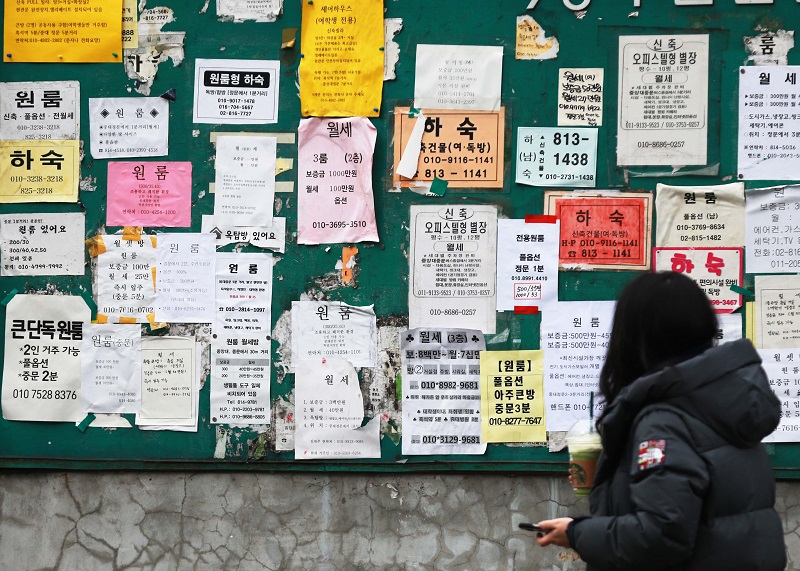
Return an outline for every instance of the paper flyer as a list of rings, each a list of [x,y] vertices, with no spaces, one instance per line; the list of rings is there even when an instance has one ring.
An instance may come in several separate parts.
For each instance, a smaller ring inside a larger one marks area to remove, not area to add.
[[[476,330],[438,329],[411,329],[400,335],[402,365],[403,425],[402,451],[404,455],[457,454],[483,454],[486,450],[486,444],[481,439],[480,353],[486,349],[483,334]]]
[[[303,360],[296,363],[295,390],[295,460],[330,458],[342,459],[353,458],[380,458],[380,418],[376,417],[363,426],[364,414],[364,405],[357,374],[350,363],[338,356],[325,359]]]
[[[2,417],[7,420],[78,422],[85,416],[79,398],[81,386],[81,350],[84,332],[83,328],[91,319],[91,311],[81,296],[17,294],[6,305],[5,341],[2,391]]]
[[[213,235],[200,233],[171,233],[158,235],[157,264],[157,277],[155,297],[155,320],[159,322],[182,323],[213,323],[216,311],[215,296],[215,241]]]
[[[299,68],[299,79],[301,110],[302,116],[329,117],[377,117],[380,111],[383,85],[384,45],[384,0],[361,0],[357,3],[343,4],[337,0],[317,0],[311,3],[302,2],[301,51],[303,55]]]
[[[336,356],[346,359],[355,367],[375,367],[377,363],[377,336],[376,317],[372,306],[353,306],[337,301],[292,301],[292,361],[326,358]]]
[[[344,119],[332,119],[312,118],[301,120],[298,130],[298,244],[356,243],[366,241],[375,242],[379,240],[376,223],[372,183],[372,166],[377,130],[368,119],[360,116]]]
[[[601,404],[597,398],[592,399],[592,392],[597,396],[599,375],[605,360],[611,333],[615,301],[570,301],[559,303],[543,313],[541,329],[541,346],[544,352],[544,388],[548,431],[567,431],[577,420],[590,418],[590,402],[594,401],[594,418],[601,412]]]
[[[546,441],[542,351],[481,351],[480,356],[482,437],[485,442],[542,442]]]
[[[108,173],[107,224],[111,226],[183,227],[191,227],[192,162],[157,162],[108,162]]]
[[[85,213],[64,213],[25,213],[0,215],[0,276],[43,275],[84,275],[84,247]]]
[[[242,137],[225,135],[218,137],[216,143],[214,211],[214,222],[225,225],[248,226],[270,225],[272,220],[275,186],[275,172],[277,141],[275,137],[267,136],[256,136]]]
[[[137,324],[84,324],[84,332],[81,350],[81,386],[80,397],[84,412],[101,413],[137,413],[141,405],[142,378],[141,371],[142,356],[141,349],[141,326]]]
[[[518,307],[536,307],[543,308],[558,299],[558,253],[560,226],[558,220],[541,217],[541,221],[532,221],[509,219],[498,219],[497,238],[497,311],[512,311]]]
[[[492,205],[411,205],[410,215],[411,240],[409,261],[410,265],[409,290],[409,326],[413,328],[424,327],[477,329],[490,334],[496,331],[496,255],[497,207]]]

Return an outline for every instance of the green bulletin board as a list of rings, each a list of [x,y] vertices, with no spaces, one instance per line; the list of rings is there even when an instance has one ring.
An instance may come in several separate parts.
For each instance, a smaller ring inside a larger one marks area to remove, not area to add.
[[[603,121],[599,131],[596,188],[653,192],[658,181],[681,185],[718,185],[736,176],[738,69],[748,57],[741,38],[766,30],[792,29],[800,14],[797,3],[777,0],[774,5],[737,5],[731,0],[719,0],[712,6],[673,6],[671,2],[643,0],[637,9],[631,3],[590,1],[584,13],[567,8],[568,0],[539,0],[534,9],[526,10],[527,0],[436,2],[385,2],[385,18],[402,18],[403,29],[394,39],[401,51],[395,79],[384,83],[380,116],[370,119],[378,130],[372,177],[380,242],[359,244],[353,279],[345,283],[335,266],[347,244],[312,246],[297,245],[297,144],[292,142],[278,144],[278,158],[293,159],[295,167],[277,175],[277,182],[294,183],[292,193],[276,193],[279,214],[287,218],[286,250],[275,266],[272,311],[273,326],[301,295],[374,307],[379,328],[408,326],[409,208],[415,204],[496,204],[501,217],[516,218],[543,213],[543,189],[514,183],[517,127],[557,127],[558,68],[566,67],[605,69]],[[213,213],[214,151],[212,133],[238,131],[296,134],[301,115],[297,81],[300,53],[301,2],[287,0],[276,22],[236,22],[217,16],[214,4],[173,0],[166,2],[176,17],[163,31],[185,31],[185,58],[180,65],[162,61],[152,86],[151,97],[175,90],[170,112],[168,160],[192,162],[192,231],[199,232],[201,215]],[[248,429],[220,427],[209,423],[209,382],[200,392],[200,418],[198,432],[80,429],[68,423],[0,421],[0,468],[142,469],[224,469],[343,471],[478,471],[565,472],[567,453],[551,453],[543,446],[491,444],[483,456],[402,456],[397,426],[383,425],[380,461],[294,461],[293,452],[275,452],[275,429],[260,433]],[[502,189],[448,188],[442,197],[423,196],[409,191],[391,192],[394,157],[394,108],[413,104],[416,45],[433,43],[503,46],[502,104],[506,112],[504,182]],[[654,167],[624,169],[616,165],[618,36],[657,33],[704,33],[710,35],[708,165],[719,165],[707,172],[681,172],[679,177],[665,177]],[[140,96],[120,64],[2,63],[0,81],[80,81],[81,139],[85,144],[81,168],[82,185],[77,204],[0,204],[0,213],[37,212],[86,212],[86,238],[121,229],[105,226],[107,161],[90,156],[88,98]],[[241,126],[192,123],[194,63],[197,58],[281,60],[278,123]],[[613,300],[637,271],[559,271],[559,300]],[[92,279],[88,254],[84,276],[0,277],[3,293],[55,293],[91,296]],[[488,339],[490,350],[539,349],[540,315],[521,315],[497,313],[497,331],[509,334]],[[544,61],[514,59],[517,16],[530,14],[560,46],[557,58]],[[796,444],[767,445],[778,477],[800,478],[800,453]],[[367,415],[397,413],[401,397],[397,383],[367,405]],[[280,405],[293,387],[293,375],[272,367],[272,400]],[[362,391],[369,395],[370,374],[362,371]],[[287,29],[293,29],[294,44],[282,48]],[[401,375],[398,347],[397,360],[390,363],[392,374]],[[800,52],[789,51],[788,64],[800,63]],[[280,344],[272,339],[273,360],[279,361]],[[743,286],[752,290],[754,276],[747,274]],[[766,187],[777,181],[760,181],[749,186]],[[273,414],[286,414],[281,404]],[[261,251],[246,245],[242,251]]]

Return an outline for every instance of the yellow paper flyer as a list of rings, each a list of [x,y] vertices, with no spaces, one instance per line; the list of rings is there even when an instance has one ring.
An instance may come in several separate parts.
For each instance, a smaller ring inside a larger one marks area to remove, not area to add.
[[[40,0],[4,0],[4,32],[3,61],[7,63],[20,62],[61,62],[65,63],[86,62],[122,62],[122,0],[87,0],[76,2],[45,3]]]
[[[521,350],[519,351],[482,351],[480,359],[482,441],[487,442],[546,442],[546,433],[544,416],[543,365],[543,351]]]
[[[302,3],[302,12],[300,82],[301,109],[304,116],[333,117],[361,116],[374,117],[379,115],[383,88],[384,43],[383,0],[316,0]]]
[[[41,202],[76,202],[78,197],[79,167],[79,140],[25,140],[23,141],[0,141],[0,203]]]

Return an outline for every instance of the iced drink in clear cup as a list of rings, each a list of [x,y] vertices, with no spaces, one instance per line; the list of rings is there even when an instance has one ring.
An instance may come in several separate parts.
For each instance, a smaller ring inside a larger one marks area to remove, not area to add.
[[[602,449],[601,436],[591,428],[591,421],[579,421],[569,431],[566,438],[567,445],[570,456],[569,472],[572,485],[575,492],[578,497],[588,496],[593,483],[598,458]]]

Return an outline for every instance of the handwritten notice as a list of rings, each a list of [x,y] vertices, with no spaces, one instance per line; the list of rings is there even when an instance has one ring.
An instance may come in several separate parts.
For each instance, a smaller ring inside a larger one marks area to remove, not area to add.
[[[517,16],[516,27],[516,45],[515,58],[519,60],[542,60],[553,59],[557,57],[559,49],[559,41],[554,37],[547,37],[543,28],[529,15]]]
[[[793,185],[759,189],[749,189],[746,194],[746,213],[745,217],[746,235],[745,249],[746,259],[746,268],[748,273],[797,273],[800,269],[800,186]]]
[[[546,442],[544,395],[543,384],[543,351],[481,351],[480,357],[482,438],[484,442]]]
[[[611,332],[615,301],[575,301],[571,302],[559,302],[543,313],[541,331],[541,346],[544,351],[544,379],[547,425],[547,431],[567,431],[577,420],[588,418],[592,391],[597,392],[600,372],[604,363]],[[600,405],[595,398],[595,418],[600,411]]]
[[[487,444],[481,440],[480,373],[480,353],[486,349],[483,334],[475,330],[427,329],[412,329],[400,335],[402,368],[403,422],[402,454],[407,455],[454,454],[484,454]]]
[[[741,287],[743,283],[742,248],[654,248],[654,262],[656,271],[671,271],[683,274],[695,281],[708,296],[717,313],[730,313],[739,308],[742,302],[742,296],[731,289],[732,286]]]
[[[2,375],[2,411],[4,419],[9,420],[77,422],[84,417],[79,397],[81,384],[81,348],[83,337],[83,325],[90,321],[92,312],[80,296],[18,294],[11,299],[6,307],[5,340],[4,361]]]
[[[218,335],[248,335],[254,332],[271,332],[271,312],[273,261],[273,255],[265,253],[232,253],[216,253],[216,296],[217,312],[214,333]]]
[[[597,129],[585,128],[576,128],[570,129],[550,127],[519,127],[517,139],[516,176],[516,183],[536,186],[559,187],[594,187],[596,183],[597,141]]]
[[[373,155],[377,134],[377,130],[368,119],[359,116],[345,119],[327,119],[313,118],[301,120],[298,132],[298,244],[354,243],[366,241],[375,242],[379,240],[375,217],[372,178]]]
[[[517,307],[529,306],[542,307],[557,300],[558,292],[558,242],[560,234],[560,225],[557,220],[533,221],[506,219],[498,219],[497,284],[497,311],[513,310]]]
[[[138,157],[164,156],[168,154],[169,114],[168,100],[159,97],[141,98],[89,98],[89,105],[91,154],[94,158],[103,159]]]
[[[14,82],[0,83],[0,140],[38,139],[43,140],[62,140],[77,139],[80,132],[80,86],[78,81],[53,81],[51,82]]]
[[[298,361],[295,377],[295,460],[327,458],[381,458],[379,437],[380,417],[376,417],[362,427],[364,416],[364,404],[357,373],[350,363],[338,356],[325,359]]]
[[[436,179],[446,180],[448,188],[502,188],[504,179],[504,158],[505,108],[494,112],[440,110],[425,110],[423,118],[409,117],[409,108],[398,106],[395,110],[395,141],[400,141],[399,145],[395,142],[393,185],[403,187],[429,186]],[[398,172],[403,152],[412,141],[415,124],[423,119],[424,123],[416,171],[411,180]]]
[[[18,140],[6,141],[0,140],[0,203],[47,202],[76,202],[78,198],[78,185],[80,174],[80,163],[79,140]]]
[[[796,345],[791,348],[761,350],[757,351],[762,360],[762,366],[768,376],[770,387],[781,401],[781,418],[778,426],[771,434],[764,438],[762,442],[800,442],[800,425],[797,421],[800,416],[800,402],[797,398],[797,392],[800,388],[800,348]]]
[[[356,367],[375,367],[377,362],[377,336],[376,317],[372,306],[358,307],[335,301],[292,301],[292,360],[317,359],[338,356],[347,360]]]
[[[142,387],[141,408],[135,419],[137,425],[170,429],[174,426],[197,430],[198,409],[196,363],[194,337],[166,337],[146,337],[142,339]]]
[[[276,123],[278,119],[279,81],[280,62],[273,60],[242,60],[204,59],[198,58],[195,63],[195,86],[193,112],[193,122],[211,124],[265,124]]]
[[[497,208],[492,205],[432,205],[412,205],[410,212],[411,241],[409,261],[410,265],[409,290],[409,322],[411,327],[461,328],[478,329],[491,335],[496,330],[496,254]]]
[[[303,116],[330,117],[378,117],[380,109],[383,83],[384,45],[383,0],[318,0],[312,3],[302,2],[301,52],[303,56],[300,63],[299,74],[301,109]]]
[[[58,63],[93,62],[99,63],[120,62],[122,51],[122,0],[84,0],[79,3],[59,3],[56,9],[38,0],[5,1],[3,57],[3,63],[26,62],[54,62]]]
[[[658,183],[656,189],[657,245],[677,247],[740,247],[744,242],[744,210],[745,200],[743,183],[732,183],[724,185],[704,186],[672,186]]]
[[[600,268],[613,269],[650,269],[650,259],[652,204],[652,195],[648,193],[616,193],[598,194],[553,191],[545,193],[545,212],[558,218],[561,224],[559,259],[561,265],[578,269]]]
[[[0,215],[0,256],[2,260],[0,267],[0,276],[43,275],[81,275],[85,274],[84,259],[84,243],[85,213],[44,213],[30,214],[24,213]]]
[[[81,355],[81,400],[84,411],[102,413],[137,413],[141,405],[141,326],[134,324],[85,324]]]
[[[707,139],[709,34],[677,34],[671,35],[619,36],[619,81],[618,98],[619,112],[617,154],[617,165],[705,165],[707,161]]]
[[[107,224],[111,226],[186,227],[191,225],[192,162],[168,162],[108,162],[108,181]]]
[[[266,333],[244,336],[216,335],[210,344],[212,354],[210,404],[211,423],[216,424],[241,425],[270,424],[270,377],[271,341]]]
[[[103,253],[97,256],[95,270],[97,278],[97,297],[98,313],[107,317],[110,323],[145,323],[149,321],[148,317],[153,318],[154,311],[156,254],[155,237],[144,236],[139,240],[125,240],[120,236],[100,236],[103,246]]]
[[[586,126],[597,127],[602,126],[604,77],[604,68],[560,68],[559,73],[558,100],[558,126]]]
[[[500,109],[503,48],[498,46],[440,45],[417,44],[416,71],[414,94],[414,107],[421,109],[448,109],[496,111]]]
[[[220,136],[216,141],[214,218],[216,223],[240,226],[255,226],[261,224],[271,224],[274,198],[277,138],[268,136],[239,137],[235,136]]]
[[[771,349],[800,347],[800,276],[762,276],[756,275],[755,279],[756,311],[755,317],[756,341],[756,347],[760,349]]]
[[[158,234],[157,265],[157,285],[155,299],[155,319],[159,322],[186,323],[213,323],[215,316],[215,240],[212,234],[176,233],[174,234]]]

